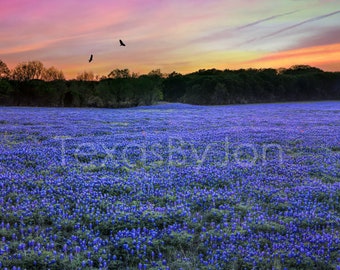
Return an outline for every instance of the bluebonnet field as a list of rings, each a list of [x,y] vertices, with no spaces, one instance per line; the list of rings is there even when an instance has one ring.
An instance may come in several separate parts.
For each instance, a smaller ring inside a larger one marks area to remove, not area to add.
[[[244,269],[336,269],[339,265],[340,184],[339,180],[340,136],[340,102],[317,102],[207,107],[178,104],[167,104],[129,109],[91,109],[0,107],[0,269]]]

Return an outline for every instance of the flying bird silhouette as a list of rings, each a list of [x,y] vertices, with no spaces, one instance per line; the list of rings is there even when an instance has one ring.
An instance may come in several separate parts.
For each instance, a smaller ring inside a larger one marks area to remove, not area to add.
[[[119,40],[120,44],[120,46],[126,46],[122,40]]]
[[[93,59],[93,55],[91,53],[90,59],[87,61],[91,62]]]

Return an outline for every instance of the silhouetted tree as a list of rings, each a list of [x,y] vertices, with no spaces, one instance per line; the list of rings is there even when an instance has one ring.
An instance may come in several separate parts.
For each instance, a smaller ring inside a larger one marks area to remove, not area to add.
[[[162,86],[163,93],[164,97],[164,100],[171,101],[169,102],[181,101],[184,95],[185,95],[186,87],[186,78],[182,75],[178,73],[174,72],[173,72],[168,75],[168,77],[164,79]]]
[[[7,65],[1,60],[0,61],[0,79],[3,78],[8,78],[10,75],[10,71]]]
[[[130,78],[131,76],[129,69],[114,69],[116,70],[112,70],[108,75],[108,78]]]
[[[95,78],[95,76],[93,72],[91,71],[83,71],[83,72],[77,75],[76,79],[80,81],[93,81]]]
[[[155,77],[162,78],[164,76],[161,71],[160,69],[154,69],[156,70],[151,70],[147,75],[151,77]]]
[[[161,85],[160,78],[157,76],[142,75],[135,80],[135,86],[136,96],[138,101],[138,105],[150,105],[162,99]]]
[[[216,84],[214,94],[211,99],[212,104],[220,105],[225,104],[226,104],[230,103],[229,98],[229,94],[227,89],[224,83],[219,82],[219,83]]]
[[[281,73],[286,74],[290,74],[294,75],[301,74],[311,73],[315,73],[324,72],[320,69],[315,67],[312,67],[308,65],[295,65],[285,70]]]
[[[49,69],[44,69],[42,75],[42,80],[47,81],[60,80],[64,80],[65,78],[63,72],[60,70],[59,70],[52,66],[53,67],[47,68]]]
[[[14,92],[12,85],[6,80],[4,79],[0,79],[0,104],[11,105],[12,105],[12,100]]]
[[[95,90],[95,95],[99,97],[101,97],[103,103],[105,107],[118,107],[118,103],[120,98],[119,95],[120,88],[120,84],[121,83],[116,80],[112,79],[105,79],[101,81],[96,85]]]
[[[45,68],[41,62],[35,61],[20,63],[10,72],[6,64],[0,61],[0,105],[52,106],[101,107],[128,107],[142,105],[150,105],[162,99],[172,102],[184,102],[202,105],[284,101],[332,99],[340,99],[340,72],[324,72],[320,69],[304,65],[299,65],[286,69],[250,69],[230,70],[204,69],[185,75],[174,72],[165,77],[159,69],[151,70],[148,74],[139,76],[135,73],[130,73],[129,69],[115,69],[109,73],[108,78],[96,76],[91,72],[85,71],[77,76],[76,80],[66,81],[62,72],[53,67]]]
[[[41,79],[44,68],[43,64],[39,61],[31,61],[27,62],[24,62],[17,65],[12,72],[12,79],[19,81],[26,81],[36,79]]]

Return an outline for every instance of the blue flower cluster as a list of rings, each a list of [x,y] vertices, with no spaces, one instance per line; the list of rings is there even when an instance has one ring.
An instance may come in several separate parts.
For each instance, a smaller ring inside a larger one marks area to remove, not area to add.
[[[339,233],[340,215],[340,127],[338,121],[340,102],[315,102],[224,106],[196,106],[180,104],[166,104],[126,109],[33,108],[0,107],[0,269],[262,269],[337,269],[339,265],[340,237]]]

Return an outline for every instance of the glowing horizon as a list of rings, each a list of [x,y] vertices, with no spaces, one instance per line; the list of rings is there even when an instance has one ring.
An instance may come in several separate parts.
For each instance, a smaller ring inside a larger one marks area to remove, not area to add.
[[[53,66],[63,71],[67,79],[74,78],[84,71],[90,71],[98,75],[106,75],[115,68],[127,68],[132,72],[144,74],[154,69],[160,69],[163,73],[178,72],[183,74],[209,68],[226,69],[253,68],[286,68],[298,64],[314,66],[327,71],[340,71],[340,13],[338,0],[291,0],[276,2],[265,0],[241,0],[236,2],[221,0],[204,1],[200,0],[147,1],[135,0],[128,0],[121,2],[107,0],[91,1],[62,0],[58,1],[26,0],[4,0],[0,12],[1,33],[0,57],[11,69],[21,62],[39,60],[47,67]],[[126,42],[126,47],[119,47],[119,38]],[[88,63],[89,54],[94,54],[93,62]]]

